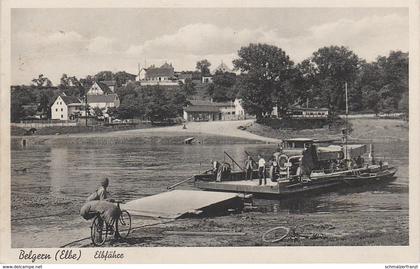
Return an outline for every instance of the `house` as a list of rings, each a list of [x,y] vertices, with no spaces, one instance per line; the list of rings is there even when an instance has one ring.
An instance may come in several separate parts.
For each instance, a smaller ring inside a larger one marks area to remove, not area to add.
[[[246,113],[242,105],[243,101],[244,100],[240,99],[236,98],[234,101],[235,110],[235,114],[238,119],[246,119]]]
[[[119,98],[117,94],[109,94],[105,95],[87,95],[87,102],[91,109],[97,107],[104,110],[111,107],[119,107],[120,103],[120,102]]]
[[[191,80],[192,82],[193,77],[192,73],[179,73],[174,75],[177,77],[178,81],[184,83],[185,85],[186,80]]]
[[[201,83],[205,84],[213,82],[213,77],[211,76],[202,76],[202,78]]]
[[[91,87],[89,89],[87,93],[87,95],[99,95],[110,94],[114,92],[109,88],[109,86],[108,85],[102,82],[95,81]]]
[[[139,71],[137,76],[136,77],[136,81],[141,81],[146,79],[146,70],[145,68],[141,68]]]
[[[139,71],[138,79],[137,79],[141,84],[142,85],[162,85],[173,86],[178,85],[178,82],[175,76],[174,68],[173,68],[172,64],[169,64],[165,62],[166,63],[159,67],[156,67],[153,65],[148,68],[144,68]]]
[[[184,108],[184,120],[189,121],[206,121],[229,120],[235,120],[244,118],[245,112],[239,118],[236,111],[241,111],[241,109],[236,107],[235,102],[217,102],[194,100],[190,100],[191,105]]]
[[[185,121],[212,121],[221,120],[221,114],[218,107],[205,105],[201,105],[199,106],[187,106],[184,110],[183,114],[184,113],[183,117]]]
[[[66,121],[70,119],[81,111],[83,106],[81,100],[76,97],[71,96],[59,95],[55,100],[51,106],[51,119],[56,120],[62,120]]]

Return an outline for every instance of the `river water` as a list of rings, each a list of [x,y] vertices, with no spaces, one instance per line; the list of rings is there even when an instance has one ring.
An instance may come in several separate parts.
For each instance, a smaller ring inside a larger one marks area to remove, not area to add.
[[[12,221],[12,234],[25,232],[25,226],[30,227],[31,222],[13,221],[13,219],[30,215],[39,216],[47,214],[50,205],[47,203],[40,206],[19,206],[13,196],[34,194],[40,197],[51,197],[73,202],[63,205],[64,212],[68,207],[70,214],[54,217],[54,223],[60,223],[60,217],[63,220],[80,219],[77,213],[79,207],[90,193],[96,189],[102,178],[109,177],[111,195],[120,199],[131,200],[166,191],[166,187],[210,168],[210,159],[224,160],[224,150],[242,165],[246,157],[244,152],[247,151],[255,156],[260,153],[268,159],[276,146],[264,144],[202,145],[113,144],[107,145],[51,145],[35,145],[24,148],[16,147],[12,149],[11,157]],[[398,168],[396,180],[385,185],[378,185],[354,189],[346,189],[303,198],[284,201],[272,200],[257,200],[257,206],[264,209],[267,214],[279,214],[302,213],[313,214],[325,212],[332,214],[343,212],[382,211],[396,211],[403,215],[408,215],[408,142],[375,143],[375,151],[378,156],[384,156],[390,163]],[[47,227],[52,220],[46,219],[37,223],[37,228]],[[22,240],[13,245],[17,247],[32,246],[27,241]],[[183,188],[193,188],[192,183],[181,186]]]

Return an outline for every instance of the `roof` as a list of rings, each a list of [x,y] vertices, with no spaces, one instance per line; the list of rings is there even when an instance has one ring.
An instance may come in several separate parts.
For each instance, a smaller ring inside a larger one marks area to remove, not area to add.
[[[87,102],[90,103],[108,103],[113,102],[118,99],[118,95],[114,94],[110,94],[106,95],[88,95],[87,98]]]
[[[114,80],[106,80],[102,81],[99,81],[102,83],[108,86],[115,86],[116,85],[116,81]]]
[[[103,82],[96,81],[98,82],[95,83],[97,83],[100,88],[101,88],[104,93],[105,94],[112,93],[112,91],[108,86],[108,85]]]
[[[81,101],[76,97],[72,96],[68,96],[60,95],[61,99],[63,100],[66,105],[68,105],[72,103],[81,103]]]
[[[202,100],[189,100],[190,103],[194,106],[204,106],[221,107],[230,106],[234,106],[233,102],[214,102]]]
[[[218,107],[212,106],[189,106],[183,109],[187,112],[213,112],[217,113],[220,112]]]
[[[146,76],[149,77],[156,77],[160,76],[171,77],[175,74],[174,73],[173,69],[163,68],[149,68],[144,70],[146,70]]]
[[[161,76],[170,77],[174,76],[174,69],[172,65],[173,64],[171,64],[166,63],[159,67],[156,67],[153,65],[148,68],[144,69],[146,72],[146,77],[157,77]]]

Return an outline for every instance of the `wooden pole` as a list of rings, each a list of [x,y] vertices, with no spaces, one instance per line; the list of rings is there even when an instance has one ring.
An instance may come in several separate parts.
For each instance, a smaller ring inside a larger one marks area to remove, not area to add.
[[[346,122],[345,139],[345,148],[346,146],[345,153],[345,157],[346,161],[348,158],[348,97],[347,82],[345,82],[345,91],[346,109]]]
[[[224,154],[229,157],[232,161],[233,162],[243,171],[244,170],[231,156],[225,151],[224,150]]]

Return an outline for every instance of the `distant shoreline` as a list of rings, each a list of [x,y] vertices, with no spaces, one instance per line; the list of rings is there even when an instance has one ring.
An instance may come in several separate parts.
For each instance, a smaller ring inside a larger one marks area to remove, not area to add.
[[[41,144],[120,144],[124,143],[131,144],[147,144],[180,145],[184,144],[184,140],[191,137],[195,138],[194,144],[205,144],[209,145],[218,144],[257,143],[270,143],[274,144],[281,143],[281,139],[285,139],[295,137],[302,137],[322,139],[341,139],[341,133],[323,128],[318,129],[286,130],[275,129],[255,123],[254,120],[245,120],[243,121],[194,122],[186,123],[186,130],[180,125],[165,127],[157,127],[104,132],[97,132],[49,135],[12,136],[11,141],[12,147],[21,146],[24,140],[26,140],[26,145]],[[351,141],[368,142],[387,140],[397,140],[408,141],[408,123],[402,120],[384,119],[356,118],[358,119],[349,119],[352,125],[353,131],[349,137]],[[245,128],[238,129],[241,126]]]

